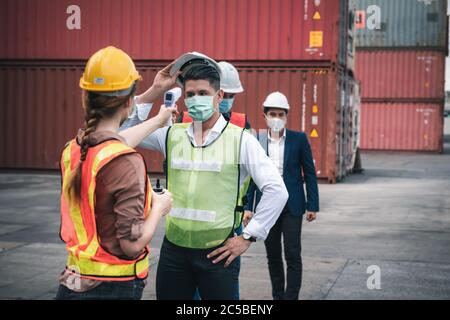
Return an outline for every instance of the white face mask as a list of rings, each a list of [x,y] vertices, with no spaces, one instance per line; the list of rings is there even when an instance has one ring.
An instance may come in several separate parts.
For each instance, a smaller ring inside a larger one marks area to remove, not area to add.
[[[209,120],[215,112],[214,101],[214,95],[210,96],[200,96],[194,95],[196,96],[190,97],[185,99],[185,105],[187,106],[189,115],[191,116],[194,121],[201,121],[203,122]]]
[[[285,126],[285,120],[279,119],[281,118],[276,118],[268,117],[267,120],[267,126],[275,132],[280,132]]]

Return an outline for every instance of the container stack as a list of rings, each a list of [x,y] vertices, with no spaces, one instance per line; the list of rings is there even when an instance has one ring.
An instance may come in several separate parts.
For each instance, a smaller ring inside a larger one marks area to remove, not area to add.
[[[361,148],[371,150],[395,150],[441,152],[443,147],[443,119],[445,68],[445,59],[448,49],[448,35],[447,0],[357,0],[357,6],[355,28],[356,61],[355,72],[361,83]]]
[[[292,107],[289,116],[288,129],[305,131],[311,141],[318,177],[333,182],[342,179],[352,168],[359,139],[358,85],[353,76],[354,59],[353,0],[238,0],[136,0],[131,2],[123,0],[72,1],[66,0],[5,0],[0,21],[0,34],[4,44],[0,49],[0,95],[4,111],[1,118],[0,167],[15,168],[57,168],[60,152],[66,141],[72,138],[82,123],[81,93],[78,87],[78,80],[88,57],[100,48],[111,45],[122,48],[135,60],[144,79],[137,92],[147,89],[160,68],[187,51],[200,51],[216,59],[229,61],[238,67],[245,91],[236,98],[234,111],[246,113],[253,128],[257,130],[265,127],[261,105],[268,93],[279,90],[287,96]],[[162,158],[158,153],[145,151],[146,160],[151,172],[162,172]],[[180,102],[180,110],[186,107]]]

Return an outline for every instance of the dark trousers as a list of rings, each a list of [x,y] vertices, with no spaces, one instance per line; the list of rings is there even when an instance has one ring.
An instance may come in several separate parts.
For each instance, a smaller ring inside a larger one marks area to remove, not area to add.
[[[212,259],[207,259],[207,254],[215,250],[217,248],[207,249],[192,249],[180,247],[171,243],[165,238],[162,244],[158,266],[156,280],[156,294],[158,300],[192,300],[197,287],[202,300],[233,300],[235,297],[235,292],[237,284],[239,268],[236,259],[226,269],[224,266],[226,259],[216,264],[212,264]]]
[[[239,284],[239,280],[237,280],[235,284],[235,293],[234,300],[240,300],[240,293]],[[237,273],[237,277],[239,277],[241,263],[241,257],[239,256],[235,258],[236,262]],[[239,236],[240,235],[242,235],[243,231],[243,226],[242,224],[236,229],[235,230],[235,234]],[[199,293],[198,288],[197,288],[194,295],[194,300],[201,300],[200,294]]]
[[[93,289],[85,292],[76,292],[71,290],[64,285],[60,285],[56,297],[57,300],[141,300],[145,285],[145,281],[141,279],[136,279],[131,281],[116,281],[104,282]]]
[[[267,254],[269,271],[272,285],[272,294],[274,300],[298,300],[300,290],[302,281],[301,237],[302,220],[302,216],[296,217],[290,215],[288,209],[285,208],[275,224],[270,231],[265,243],[266,250]],[[287,266],[286,279],[285,276],[282,254],[282,249],[281,238],[283,234],[284,253]]]

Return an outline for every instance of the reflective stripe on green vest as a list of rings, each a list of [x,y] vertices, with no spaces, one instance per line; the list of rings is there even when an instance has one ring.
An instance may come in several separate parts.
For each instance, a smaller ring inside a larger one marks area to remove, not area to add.
[[[200,147],[193,146],[186,132],[189,123],[174,124],[169,130],[167,138],[167,187],[173,196],[173,204],[172,209],[166,220],[166,236],[169,241],[179,246],[190,248],[203,249],[214,247],[223,243],[233,231],[235,224],[239,225],[240,221],[235,221],[241,216],[236,214],[235,210],[242,192],[239,187],[239,168],[240,148],[243,129],[229,123],[219,137],[208,146]]]

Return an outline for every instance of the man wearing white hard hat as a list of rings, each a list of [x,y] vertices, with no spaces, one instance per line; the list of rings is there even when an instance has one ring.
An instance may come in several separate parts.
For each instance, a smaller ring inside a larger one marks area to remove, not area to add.
[[[260,134],[258,139],[268,155],[276,166],[286,185],[289,195],[288,201],[280,216],[265,241],[272,287],[273,298],[277,300],[297,300],[299,295],[302,281],[301,234],[303,216],[306,210],[306,220],[310,222],[314,220],[319,209],[319,199],[316,172],[309,142],[305,133],[292,131],[285,128],[290,107],[286,96],[279,92],[273,92],[267,96],[263,104],[264,116],[268,129],[265,133]],[[245,207],[244,224],[251,222],[254,198],[253,186],[250,186],[248,203]],[[283,237],[284,253],[287,264],[287,273],[285,277],[282,255],[281,237]],[[257,189],[255,203],[259,202],[261,194]],[[306,198],[304,188],[303,183],[306,187]]]
[[[122,133],[129,145],[160,151],[167,160],[167,189],[173,194],[173,207],[166,219],[166,235],[160,251],[156,284],[157,299],[192,299],[198,286],[202,299],[235,299],[235,289],[238,277],[235,259],[247,250],[252,242],[265,239],[278,218],[288,198],[287,190],[275,165],[267,156],[255,137],[245,130],[225,120],[218,109],[224,93],[220,88],[221,69],[214,60],[202,54],[192,52],[182,56],[173,63],[169,73],[157,76],[175,80],[184,90],[184,96],[189,116],[193,119],[193,123],[180,123],[158,129],[151,134],[152,123],[139,118],[139,110],[156,99],[155,90],[163,92],[170,88],[151,88],[139,98],[136,115],[125,123]],[[250,222],[246,226],[241,236],[235,235],[235,229],[239,226],[248,184],[251,177],[262,193],[261,199]]]

